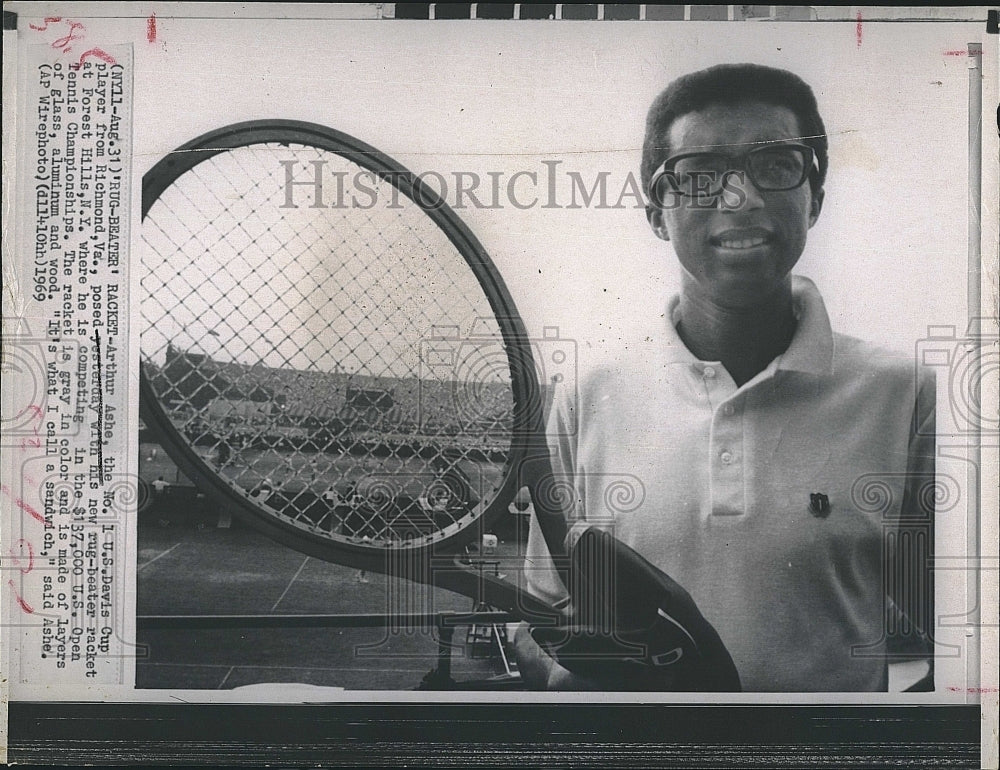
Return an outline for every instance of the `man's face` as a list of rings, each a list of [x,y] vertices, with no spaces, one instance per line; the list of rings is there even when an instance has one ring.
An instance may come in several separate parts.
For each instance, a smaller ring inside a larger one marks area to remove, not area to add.
[[[672,242],[685,273],[685,290],[695,290],[720,307],[747,308],[764,304],[790,283],[790,273],[805,248],[807,230],[815,223],[821,208],[823,191],[812,191],[809,181],[794,190],[762,193],[745,175],[731,177],[726,185],[732,192],[741,189],[745,195],[728,192],[719,200],[667,196],[664,207],[650,212],[650,224],[657,236]],[[775,140],[801,141],[798,120],[789,108],[757,102],[745,102],[717,105],[683,115],[671,125],[668,138],[671,155],[697,151],[720,152],[737,156]]]

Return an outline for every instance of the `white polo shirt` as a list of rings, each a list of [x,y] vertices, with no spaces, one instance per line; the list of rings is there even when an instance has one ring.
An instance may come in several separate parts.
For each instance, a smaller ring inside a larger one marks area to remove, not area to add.
[[[813,283],[797,276],[793,281],[798,327],[789,348],[756,377],[738,388],[722,364],[697,360],[682,343],[675,328],[679,297],[669,303],[666,346],[624,367],[602,369],[556,395],[549,423],[549,441],[556,476],[564,476],[575,492],[571,532],[595,525],[606,528],[684,586],[726,643],[738,668],[745,691],[865,691],[886,689],[884,553],[904,509],[927,525],[934,511],[918,509],[918,491],[933,482],[933,378],[915,371],[913,354],[892,354],[852,338],[832,333],[823,301]],[[533,519],[526,562],[529,590],[554,602],[564,595]]]

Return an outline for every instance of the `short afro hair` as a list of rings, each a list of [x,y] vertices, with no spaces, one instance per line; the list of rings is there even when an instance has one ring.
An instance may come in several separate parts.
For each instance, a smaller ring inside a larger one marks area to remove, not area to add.
[[[671,82],[655,99],[647,115],[641,165],[641,177],[644,190],[648,191],[650,179],[658,166],[673,153],[667,145],[670,127],[680,116],[717,104],[733,104],[743,101],[755,101],[788,108],[796,115],[803,138],[802,142],[814,149],[819,168],[809,176],[813,192],[823,188],[828,164],[828,145],[825,128],[812,89],[799,77],[789,71],[755,64],[744,63],[719,65],[685,75]]]

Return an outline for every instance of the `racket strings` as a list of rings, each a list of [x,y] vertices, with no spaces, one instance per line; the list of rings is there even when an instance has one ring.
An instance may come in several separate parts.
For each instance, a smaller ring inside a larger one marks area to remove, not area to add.
[[[369,177],[380,205],[364,207],[285,208],[285,169],[279,160],[293,158],[302,169],[317,160],[342,173],[363,171],[344,157],[313,148],[270,145],[227,151],[202,162],[176,180],[152,206],[144,224],[145,258],[142,353],[147,375],[170,420],[200,456],[237,491],[280,518],[332,539],[381,546],[433,542],[471,523],[497,493],[511,446],[514,408],[507,354],[489,303],[460,252],[427,214],[383,180]]]

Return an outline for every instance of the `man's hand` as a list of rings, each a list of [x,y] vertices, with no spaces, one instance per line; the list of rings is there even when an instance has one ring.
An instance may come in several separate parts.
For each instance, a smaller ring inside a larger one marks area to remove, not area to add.
[[[741,690],[738,671],[722,640],[684,588],[614,536],[595,528],[587,528],[575,543],[570,555],[569,589],[571,599],[560,624],[553,626],[519,627],[513,643],[524,683],[532,689],[583,691],[704,691],[737,692]]]
[[[527,623],[520,623],[512,637],[515,655],[522,680],[530,690],[585,692],[598,692],[632,691],[645,689],[641,684],[650,680],[641,676],[640,670],[634,666],[622,667],[608,666],[606,678],[598,679],[572,672],[560,664],[534,641]],[[664,676],[661,672],[657,681],[664,685]]]
[[[521,622],[514,633],[513,638],[514,652],[522,679],[529,689],[555,691],[599,691],[607,688],[592,680],[571,672],[560,665],[537,644],[531,636],[528,625]]]

